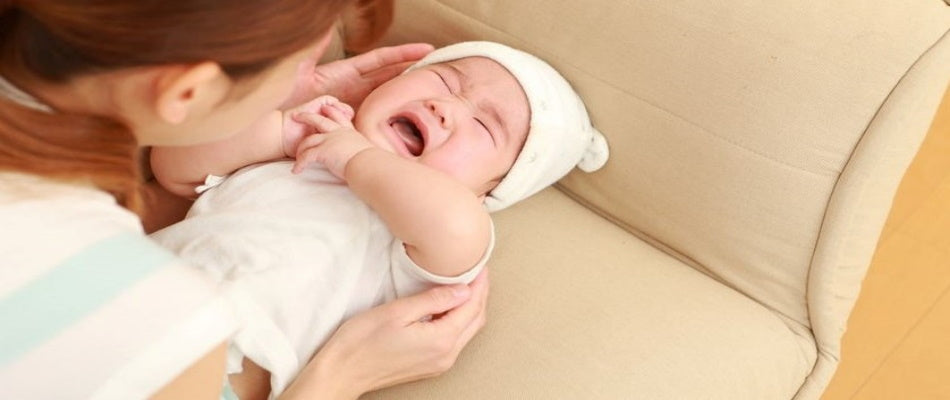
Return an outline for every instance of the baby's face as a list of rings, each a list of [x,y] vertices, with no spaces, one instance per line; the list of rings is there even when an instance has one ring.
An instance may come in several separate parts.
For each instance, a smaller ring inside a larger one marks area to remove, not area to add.
[[[357,129],[377,146],[404,157],[443,171],[480,194],[487,194],[508,171],[518,156],[527,136],[530,114],[527,98],[517,80],[500,64],[484,57],[471,57],[425,67],[402,75],[385,83],[367,96],[356,114],[354,122]]]

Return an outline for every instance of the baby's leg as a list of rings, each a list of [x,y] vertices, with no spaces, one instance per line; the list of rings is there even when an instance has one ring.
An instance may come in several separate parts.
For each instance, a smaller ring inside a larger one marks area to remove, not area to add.
[[[270,383],[270,373],[249,359],[245,357],[242,362],[242,373],[229,375],[230,384],[240,400],[266,400],[271,390]]]

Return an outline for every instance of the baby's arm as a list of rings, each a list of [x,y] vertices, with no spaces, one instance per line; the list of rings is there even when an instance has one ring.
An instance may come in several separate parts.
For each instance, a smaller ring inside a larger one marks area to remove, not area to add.
[[[152,148],[150,163],[157,181],[170,191],[180,196],[191,198],[196,197],[195,188],[203,183],[208,174],[222,176],[227,175],[247,165],[284,158],[292,157],[294,150],[309,128],[292,120],[290,116],[293,112],[308,111],[317,111],[325,105],[332,104],[344,114],[352,117],[353,109],[329,96],[321,96],[285,113],[278,111],[272,111],[238,134],[215,142],[190,146],[156,147]]]
[[[300,113],[298,119],[312,126],[320,132],[304,139],[298,148],[295,171],[299,171],[308,163],[316,161],[326,165],[331,172],[345,180],[352,191],[377,212],[394,235],[405,243],[408,255],[417,264],[435,275],[451,277],[460,275],[472,268],[483,258],[491,240],[491,220],[480,199],[474,192],[442,172],[375,147],[354,129],[347,118],[333,107],[323,107],[322,114]]]
[[[208,174],[223,176],[229,174],[246,165],[286,157],[283,149],[281,132],[282,122],[282,114],[278,111],[273,111],[240,133],[216,142],[189,146],[159,147],[152,148],[150,161],[152,169],[157,181],[164,187],[176,195],[191,198],[196,197],[195,188],[203,183]]]

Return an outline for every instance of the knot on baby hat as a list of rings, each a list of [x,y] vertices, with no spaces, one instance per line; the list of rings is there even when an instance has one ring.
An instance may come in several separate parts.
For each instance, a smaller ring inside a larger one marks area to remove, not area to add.
[[[507,174],[495,188],[486,196],[485,205],[490,212],[498,211],[530,196],[558,181],[576,166],[586,172],[596,171],[606,163],[609,155],[607,143],[603,135],[592,126],[583,102],[567,81],[552,67],[542,60],[529,54],[495,42],[474,41],[459,43],[437,49],[409,68],[411,70],[430,65],[468,57],[483,57],[491,59],[504,67],[516,78],[526,95],[531,113],[527,138],[520,154]]]

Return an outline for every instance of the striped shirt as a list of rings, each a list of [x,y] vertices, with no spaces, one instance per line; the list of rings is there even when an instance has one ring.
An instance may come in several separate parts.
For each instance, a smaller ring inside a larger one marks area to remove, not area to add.
[[[138,217],[118,206],[110,195],[89,187],[55,182],[26,174],[0,173],[0,399],[127,399],[144,398],[152,394],[217,345],[227,340],[236,329],[234,317],[222,291],[197,269],[187,267],[144,235]]]

